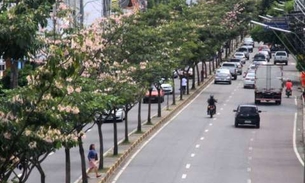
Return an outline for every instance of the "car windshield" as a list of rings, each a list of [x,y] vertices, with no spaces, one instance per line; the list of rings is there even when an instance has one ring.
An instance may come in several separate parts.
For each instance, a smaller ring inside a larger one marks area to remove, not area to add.
[[[239,48],[238,51],[243,52],[247,52],[247,48]]]
[[[256,113],[256,108],[254,107],[250,107],[242,106],[244,107],[240,107],[239,110],[241,113]]]
[[[245,55],[241,54],[235,54],[235,56],[240,56],[241,57]]]

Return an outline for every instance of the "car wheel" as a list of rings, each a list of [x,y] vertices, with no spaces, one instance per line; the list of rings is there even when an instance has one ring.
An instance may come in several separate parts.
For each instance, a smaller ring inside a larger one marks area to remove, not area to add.
[[[234,80],[238,79],[237,78],[237,76],[234,76]]]
[[[288,65],[288,62],[285,62],[285,65]]]
[[[274,61],[274,65],[276,65],[278,63]]]
[[[143,103],[147,103],[147,99],[143,99]]]
[[[260,123],[259,121],[256,125],[256,128],[260,128]]]
[[[255,104],[260,104],[260,100],[255,100]]]
[[[236,120],[235,122],[235,126],[237,129],[238,125],[238,122]]]
[[[230,81],[227,83],[230,85],[233,83]]]
[[[215,82],[214,80],[214,84],[217,84],[216,80]]]
[[[276,104],[281,105],[281,101],[276,101]]]

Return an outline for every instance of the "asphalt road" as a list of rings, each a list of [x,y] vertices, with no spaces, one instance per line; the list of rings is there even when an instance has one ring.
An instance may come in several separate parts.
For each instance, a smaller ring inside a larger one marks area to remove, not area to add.
[[[293,140],[297,109],[297,103],[296,96],[299,93],[294,91],[292,98],[286,98],[283,93],[282,105],[266,104],[259,105],[259,109],[263,111],[261,114],[261,128],[257,129],[252,127],[234,127],[234,116],[233,109],[236,109],[238,104],[254,104],[254,93],[253,89],[244,89],[241,75],[237,80],[232,82],[232,85],[219,85],[211,84],[204,90],[188,105],[160,130],[145,143],[117,174],[112,181],[112,183],[228,183],[303,183],[303,167],[300,160],[297,156]],[[207,116],[206,111],[206,101],[211,93],[218,99],[217,110],[217,115],[212,119]],[[290,60],[289,65],[284,67],[284,78],[290,78],[296,81],[297,75],[294,62]]]

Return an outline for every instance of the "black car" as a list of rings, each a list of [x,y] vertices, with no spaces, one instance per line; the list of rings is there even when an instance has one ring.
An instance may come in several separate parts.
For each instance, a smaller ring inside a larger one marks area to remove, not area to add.
[[[257,127],[255,128],[260,128],[260,117],[259,113],[261,112],[256,105],[239,105],[236,110],[233,110],[233,112],[236,112],[235,119],[235,127],[238,127],[239,124],[248,125],[254,125]]]

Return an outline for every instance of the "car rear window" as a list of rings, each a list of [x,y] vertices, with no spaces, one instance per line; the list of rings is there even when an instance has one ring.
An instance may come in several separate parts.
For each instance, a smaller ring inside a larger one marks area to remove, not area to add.
[[[256,108],[252,107],[240,107],[239,111],[242,113],[256,113]]]
[[[231,59],[228,61],[233,62],[240,62],[240,60],[238,59]]]
[[[286,56],[286,53],[284,52],[279,52],[275,54],[278,56]]]
[[[235,67],[235,65],[233,64],[225,63],[221,66],[228,67]]]

